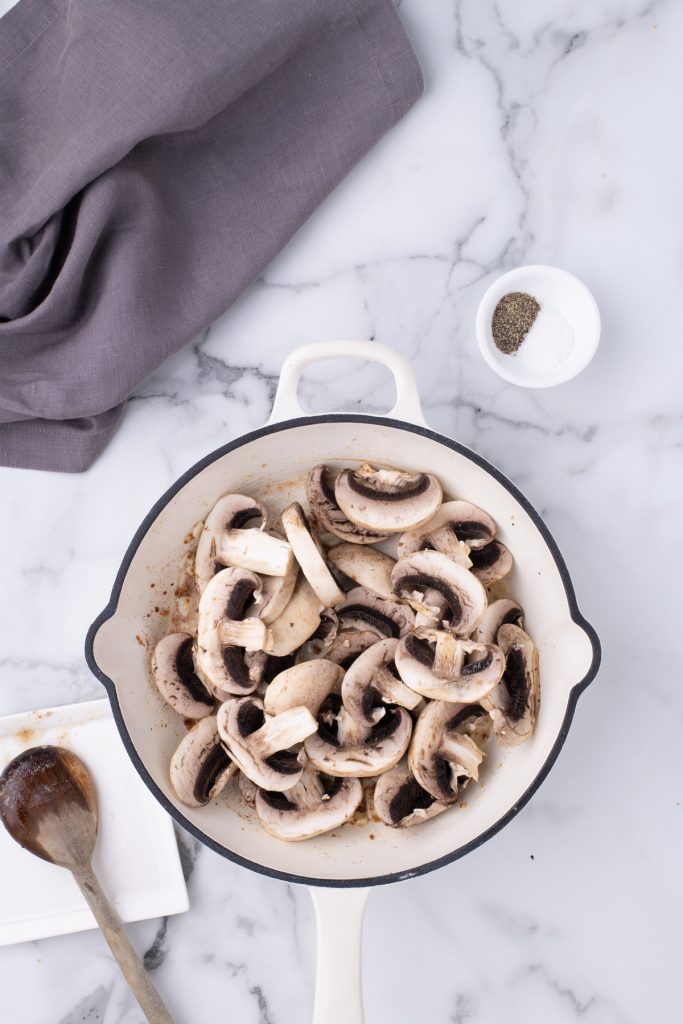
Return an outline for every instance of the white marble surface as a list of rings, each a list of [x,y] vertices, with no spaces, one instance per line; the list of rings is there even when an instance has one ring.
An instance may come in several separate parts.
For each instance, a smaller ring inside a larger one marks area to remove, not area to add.
[[[440,872],[372,893],[364,926],[367,1024],[470,1024],[675,1022],[680,1019],[681,818],[680,508],[683,486],[681,242],[683,161],[681,126],[683,7],[672,0],[525,0],[404,0],[400,8],[425,66],[428,88],[423,100],[345,182],[241,301],[200,340],[169,361],[141,387],[114,442],[95,467],[80,478],[8,470],[1,473],[0,713],[91,698],[102,692],[82,660],[86,626],[106,602],[116,568],[132,532],[160,492],[201,455],[266,419],[282,358],[300,342],[333,337],[372,337],[394,345],[413,359],[430,424],[480,451],[519,484],[546,518],[570,565],[582,609],[601,634],[605,654],[599,679],[582,698],[561,759],[531,804],[494,841]],[[311,1017],[315,928],[307,891],[247,873],[181,835],[193,909],[186,915],[130,928],[179,1023],[300,1024]],[[551,262],[577,272],[596,293],[603,315],[604,337],[596,360],[578,380],[553,390],[529,393],[503,383],[481,362],[472,333],[477,300],[497,272],[525,262]],[[141,1017],[99,934],[88,933],[0,950],[1,1018],[15,1024],[140,1024]],[[388,406],[381,371],[327,366],[304,391],[315,409]]]

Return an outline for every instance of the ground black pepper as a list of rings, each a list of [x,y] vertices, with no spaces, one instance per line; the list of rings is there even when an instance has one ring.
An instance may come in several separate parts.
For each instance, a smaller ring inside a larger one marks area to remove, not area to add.
[[[527,293],[519,292],[511,292],[503,296],[498,302],[494,310],[492,321],[492,331],[494,343],[499,350],[506,354],[511,354],[517,351],[537,317],[541,307],[535,298]]]

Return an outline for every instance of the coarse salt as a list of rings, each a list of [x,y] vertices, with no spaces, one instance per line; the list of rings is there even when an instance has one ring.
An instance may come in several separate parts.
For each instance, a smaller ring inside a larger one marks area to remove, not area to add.
[[[574,333],[570,324],[562,314],[556,304],[551,300],[537,296],[541,308],[532,326],[517,351],[504,358],[514,360],[516,364],[530,374],[542,376],[559,367],[567,361],[571,355],[574,344]]]

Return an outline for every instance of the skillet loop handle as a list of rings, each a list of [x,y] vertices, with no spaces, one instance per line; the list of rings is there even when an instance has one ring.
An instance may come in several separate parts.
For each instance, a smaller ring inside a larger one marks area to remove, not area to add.
[[[310,890],[316,913],[317,927],[317,964],[313,1024],[364,1024],[362,981],[362,922],[369,889],[365,888],[332,889],[315,887]]]
[[[331,358],[353,358],[382,364],[390,370],[394,378],[397,397],[395,405],[386,415],[391,418],[403,420],[421,426],[426,426],[421,406],[419,394],[411,364],[402,354],[387,346],[368,341],[328,341],[309,344],[294,350],[283,363],[269,424],[305,415],[298,401],[298,387],[303,370],[312,363]]]

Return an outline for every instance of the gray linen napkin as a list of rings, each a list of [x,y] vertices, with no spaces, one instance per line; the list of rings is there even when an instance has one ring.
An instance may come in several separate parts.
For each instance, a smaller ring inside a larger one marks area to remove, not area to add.
[[[92,463],[116,429],[125,399],[141,379],[223,312],[278,251],[332,188],[419,96],[423,85],[419,67],[391,0],[23,0],[0,21],[0,465],[80,472]]]

